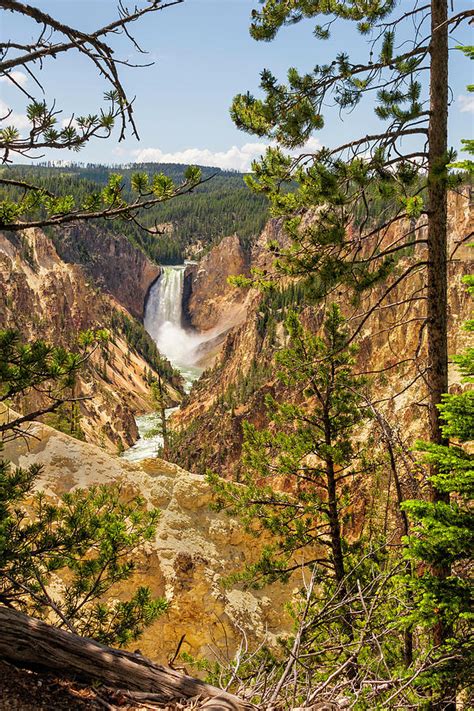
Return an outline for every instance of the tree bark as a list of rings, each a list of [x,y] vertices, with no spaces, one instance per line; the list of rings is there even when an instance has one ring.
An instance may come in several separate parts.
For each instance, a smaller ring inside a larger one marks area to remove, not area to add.
[[[429,151],[428,218],[428,369],[430,442],[437,444],[443,443],[438,410],[437,406],[448,389],[447,316],[448,307],[447,298],[447,193],[445,175],[446,169],[448,93],[448,47],[447,0],[432,0],[432,31],[431,46]],[[432,500],[436,502],[450,500],[432,485]],[[442,643],[443,636],[438,629],[435,641],[436,645]]]
[[[429,370],[427,378],[429,390],[430,441],[438,444],[443,442],[437,405],[441,402],[441,396],[448,388],[447,317],[448,306],[447,299],[447,189],[446,182],[448,91],[448,63],[447,0],[432,0],[432,34],[431,47],[429,150],[428,206],[428,353]],[[434,495],[439,496],[434,489]]]
[[[161,426],[163,441],[163,454],[166,454],[168,450],[168,437],[167,424],[165,404],[165,397],[163,389],[162,379],[160,374],[158,374],[158,380],[159,400],[158,404],[161,421]]]
[[[217,697],[227,704],[221,707],[238,711],[249,711],[255,707],[224,691],[198,680],[157,664],[139,655],[108,647],[86,638],[52,627],[44,622],[0,605],[0,658],[26,668],[44,669],[60,676],[75,674],[87,679],[100,681],[106,685],[121,689],[149,693],[156,700],[160,697],[163,702],[198,696],[211,699]],[[147,693],[141,693],[142,699]]]
[[[350,614],[350,610],[347,606],[347,589],[345,577],[346,576],[342,546],[341,533],[337,496],[336,477],[333,459],[328,459],[326,463],[329,521],[330,530],[331,546],[335,576],[336,581],[339,587],[339,593],[338,595],[340,602],[344,604],[342,611],[342,624],[351,646],[354,641],[354,633]],[[331,436],[331,423],[326,413],[325,419],[326,425],[326,444],[331,445],[332,441]],[[357,662],[351,662],[347,668],[348,677],[351,679],[355,678],[357,671]]]
[[[429,154],[428,197],[428,358],[429,417],[430,443],[444,444],[437,405],[441,402],[443,393],[448,392],[448,362],[447,331],[448,304],[447,291],[447,185],[446,180],[447,168],[448,70],[448,43],[447,0],[431,0],[430,85]],[[433,627],[433,643],[441,646],[449,636],[450,631],[441,618]],[[431,485],[431,498],[433,502],[449,502],[449,495]],[[441,580],[450,574],[449,566],[438,565],[431,570]],[[433,703],[432,708],[454,711],[456,703],[442,701]],[[436,469],[432,466],[431,475],[436,474]],[[452,689],[447,689],[449,696]]]

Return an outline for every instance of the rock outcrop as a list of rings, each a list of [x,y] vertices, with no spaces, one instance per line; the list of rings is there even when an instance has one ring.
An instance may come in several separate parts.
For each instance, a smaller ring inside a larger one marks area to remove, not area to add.
[[[245,320],[245,293],[235,288],[228,283],[228,277],[248,273],[249,262],[248,257],[237,235],[232,235],[224,238],[201,259],[197,265],[191,265],[186,269],[183,305],[186,319],[190,325],[201,332],[232,327]]]
[[[75,440],[42,424],[33,423],[28,441],[20,439],[6,444],[4,456],[18,465],[41,464],[43,469],[36,486],[52,499],[77,487],[88,487],[95,484],[119,484],[124,497],[140,494],[148,506],[157,507],[162,511],[155,539],[148,544],[138,563],[136,578],[127,582],[127,586],[148,585],[154,595],[166,597],[171,603],[170,610],[149,628],[139,642],[141,652],[155,661],[166,662],[174,653],[181,638],[185,634],[182,651],[215,660],[214,650],[225,657],[234,653],[245,634],[249,641],[266,639],[269,645],[275,644],[277,636],[291,630],[291,620],[282,608],[292,589],[302,582],[298,574],[288,586],[277,584],[260,590],[244,591],[234,584],[224,590],[222,578],[241,568],[244,563],[254,561],[259,552],[256,540],[243,531],[239,523],[225,514],[211,511],[209,507],[212,497],[208,484],[200,477],[159,459],[145,460],[139,464],[133,464],[86,443]],[[120,588],[114,594],[121,595]]]

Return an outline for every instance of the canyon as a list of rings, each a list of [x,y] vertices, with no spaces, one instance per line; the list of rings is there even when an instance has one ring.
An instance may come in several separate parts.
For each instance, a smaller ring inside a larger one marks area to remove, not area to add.
[[[212,278],[209,295],[203,286],[206,273],[220,274],[227,269],[230,276],[236,274],[234,264],[245,265],[244,274],[255,268],[265,275],[271,274],[273,258],[267,247],[268,243],[287,244],[280,220],[271,220],[254,244],[248,260],[244,262],[233,241],[223,240],[219,248],[209,253],[203,265],[194,266],[193,290],[187,310],[193,323],[202,324],[211,313],[213,323],[234,317],[237,322],[226,333],[212,364],[204,373],[171,421],[178,434],[175,458],[182,466],[201,473],[211,468],[224,477],[239,478],[242,447],[242,424],[245,419],[260,427],[267,423],[265,400],[266,394],[294,396],[285,392],[275,377],[272,364],[275,353],[285,344],[284,310],[265,303],[265,295],[257,289],[238,289],[219,276],[219,294],[217,298]],[[407,301],[424,283],[421,271],[394,290],[383,308],[377,310],[364,325],[358,337],[358,362],[361,372],[386,372],[385,377],[373,378],[372,389],[374,400],[381,401],[384,415],[408,441],[423,436],[425,414],[422,402],[424,395],[422,378],[416,378],[417,366],[414,362],[395,367],[398,360],[410,360],[418,347],[418,323],[423,317],[423,300],[415,300],[407,306]],[[462,279],[472,272],[474,263],[472,249],[465,240],[473,231],[472,202],[470,188],[449,195],[449,250],[456,255],[449,265],[449,354],[459,353],[469,342],[469,335],[461,326],[470,316],[470,298]],[[359,314],[367,312],[380,299],[381,287],[374,287],[355,306],[351,306],[350,296],[341,290],[335,297],[352,325],[360,322]],[[312,330],[317,331],[321,323],[322,304],[302,303],[300,310],[302,320]],[[414,254],[403,258],[399,266],[400,271],[420,256],[421,246]],[[450,377],[452,389],[459,388],[459,375],[453,366]],[[406,230],[407,225],[397,224],[387,240]],[[415,228],[419,228],[421,237],[427,233],[423,218]],[[398,397],[387,397],[389,390],[401,393]],[[286,278],[283,289],[292,283]],[[222,265],[225,258],[227,262],[224,271]]]
[[[39,230],[30,230],[20,237],[0,236],[1,298],[7,309],[1,314],[0,327],[15,327],[27,338],[45,338],[69,346],[79,331],[107,326],[113,313],[140,320],[162,354],[179,370],[166,382],[169,425],[178,436],[167,462],[155,456],[161,440],[146,443],[144,422],[153,408],[148,379],[155,371],[119,330],[112,334],[106,366],[98,353],[80,379],[80,392],[91,396],[81,407],[83,442],[42,423],[31,424],[28,438],[6,443],[5,456],[21,467],[35,462],[43,468],[35,487],[53,501],[66,492],[97,484],[118,484],[125,498],[140,492],[147,506],[158,507],[162,512],[155,539],[141,553],[136,576],[126,585],[147,584],[155,595],[167,597],[172,607],[146,631],[139,644],[144,654],[161,663],[170,660],[184,634],[183,650],[196,658],[232,658],[243,639],[275,646],[279,636],[289,634],[292,622],[284,606],[303,582],[299,571],[289,581],[254,591],[224,580],[256,559],[260,548],[236,519],[212,510],[213,494],[202,475],[209,467],[222,476],[239,480],[241,474],[242,424],[246,419],[259,427],[267,424],[265,395],[299,397],[283,389],[271,370],[275,353],[286,343],[282,308],[272,309],[259,289],[234,287],[228,277],[250,276],[254,268],[271,274],[273,260],[268,243],[288,244],[280,220],[271,220],[249,249],[245,249],[235,234],[225,237],[197,263],[159,267],[122,236],[75,224],[52,238]],[[383,413],[405,440],[423,433],[422,410],[415,402],[424,396],[419,380],[406,390],[402,385],[413,374],[404,367],[391,368],[400,353],[407,354],[417,347],[414,319],[420,317],[422,307],[416,301],[408,318],[402,319],[396,305],[424,283],[421,274],[391,295],[394,312],[377,311],[360,333],[358,362],[366,371],[389,368],[391,388],[400,389],[400,395],[384,404]],[[469,193],[450,195],[450,245],[457,255],[450,268],[450,352],[455,352],[468,343],[460,324],[469,316],[469,301],[461,277],[472,272],[473,260],[464,238],[472,229]],[[387,495],[387,481],[359,481],[348,521],[354,538],[378,514],[381,498]],[[307,303],[299,311],[305,324],[317,333],[321,323],[321,305]],[[379,379],[373,383],[376,399],[383,400],[387,392],[387,379]],[[379,298],[376,287],[357,308],[363,312]],[[459,379],[453,369],[452,388],[459,388]],[[345,316],[354,318],[347,302]],[[118,588],[115,593],[119,598],[127,590]],[[373,431],[364,431],[361,436],[374,436]],[[126,449],[121,458],[115,452]]]
[[[13,326],[29,337],[59,337],[59,343],[67,345],[80,330],[107,325],[112,310],[140,320],[162,354],[181,370],[181,385],[177,374],[168,385],[171,426],[179,436],[172,455],[175,462],[200,474],[210,467],[225,477],[239,477],[243,420],[262,426],[266,423],[265,395],[281,393],[281,387],[271,374],[274,354],[285,342],[282,308],[272,311],[259,289],[235,287],[228,278],[250,275],[255,268],[262,274],[271,274],[273,258],[267,247],[269,243],[287,245],[280,220],[271,220],[251,246],[244,246],[236,233],[223,238],[198,262],[176,267],[155,265],[125,237],[97,227],[72,225],[50,238],[37,230],[18,238],[1,237],[2,297],[7,309],[1,314],[0,326]],[[126,341],[124,333],[116,332],[110,345],[109,364],[104,379],[99,356],[93,359],[88,377],[81,380],[81,393],[95,395],[81,405],[84,439],[114,451],[130,447],[139,437],[140,422],[142,432],[154,424],[147,377],[153,369]],[[413,302],[404,324],[399,324],[401,309],[377,310],[358,335],[360,368],[371,371],[390,368],[399,352],[408,356],[417,346],[416,319],[421,318],[421,302]],[[450,247],[457,255],[450,267],[450,350],[451,354],[465,346],[467,338],[460,325],[469,315],[469,299],[461,280],[472,268],[472,251],[462,240],[473,229],[469,189],[450,194],[449,207]],[[386,404],[384,414],[398,423],[408,437],[422,432],[423,411],[410,404],[423,397],[420,381]],[[402,303],[423,284],[419,274],[391,295],[391,303]],[[317,330],[321,315],[320,306],[307,303],[300,312],[307,325]],[[390,371],[390,386],[399,388],[412,374],[402,367]],[[142,446],[130,454],[132,459],[157,451],[158,439],[151,445],[142,439]],[[357,308],[362,312],[378,299],[379,293],[376,287]],[[384,397],[384,384],[373,381],[374,395]],[[346,316],[356,322],[355,310],[345,306]],[[181,402],[183,385],[188,392],[178,412],[174,407]],[[452,371],[453,388],[456,384],[456,371]],[[419,255],[404,258],[406,263]]]
[[[223,4],[146,0],[85,13],[86,3],[0,1],[7,36],[0,49],[1,112],[0,225],[0,628],[0,710],[80,709],[190,711],[328,711],[386,709],[461,711],[474,708],[472,657],[474,434],[474,262],[472,94],[465,67],[474,55],[469,29],[474,13],[465,3],[321,2],[265,0]]]
[[[84,438],[115,452],[132,445],[138,435],[134,416],[151,410],[152,406],[147,378],[154,368],[128,339],[125,326],[134,324],[141,338],[149,338],[133,314],[141,314],[148,289],[160,273],[160,268],[153,264],[123,236],[111,234],[97,228],[73,226],[55,239],[38,229],[27,230],[20,235],[0,234],[0,327],[16,329],[25,340],[39,338],[72,349],[81,331],[107,328],[112,337],[105,347],[96,351],[78,378],[76,396],[87,398],[80,403],[81,427]],[[166,386],[170,404],[176,404],[182,396],[181,379],[176,375]],[[27,402],[13,404],[25,407],[35,407],[41,399],[39,393],[29,393]],[[120,327],[112,329],[111,320],[115,318]]]

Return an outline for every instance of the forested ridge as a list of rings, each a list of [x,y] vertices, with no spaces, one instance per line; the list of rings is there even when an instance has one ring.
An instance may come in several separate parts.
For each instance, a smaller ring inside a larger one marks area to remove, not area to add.
[[[203,182],[190,193],[181,195],[178,199],[165,202],[146,211],[139,226],[131,220],[106,219],[102,221],[106,229],[122,233],[138,246],[156,263],[167,264],[181,263],[186,256],[199,257],[226,235],[236,233],[247,248],[261,231],[268,215],[268,207],[264,198],[249,191],[243,181],[244,175],[235,171],[224,171],[218,168],[201,167]],[[81,205],[90,194],[106,186],[111,174],[123,175],[124,195],[129,200],[132,175],[138,171],[146,173],[150,176],[163,173],[177,184],[181,182],[187,166],[179,164],[159,164],[155,163],[108,166],[88,164],[73,164],[64,166],[42,165],[15,165],[8,169],[8,178],[37,183],[39,187],[58,196],[73,196],[76,205]],[[21,188],[1,186],[0,196],[4,200],[18,198],[22,193]],[[153,233],[146,232],[140,225],[150,228]],[[38,214],[34,209],[28,215]],[[60,229],[56,234],[60,237]]]

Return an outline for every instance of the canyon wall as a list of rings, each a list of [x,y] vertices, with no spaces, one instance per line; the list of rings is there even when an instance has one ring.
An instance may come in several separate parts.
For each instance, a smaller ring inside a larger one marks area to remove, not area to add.
[[[252,288],[245,296],[247,319],[229,332],[214,365],[194,387],[184,406],[173,419],[174,427],[179,434],[174,459],[193,471],[204,472],[208,467],[227,477],[239,477],[242,445],[242,421],[247,420],[260,427],[266,425],[265,396],[269,393],[291,399],[295,394],[284,392],[275,377],[272,363],[275,352],[286,343],[282,310],[265,307],[265,296]],[[372,397],[381,403],[384,414],[405,439],[413,441],[424,434],[426,408],[422,405],[426,395],[423,377],[425,346],[420,327],[424,317],[424,300],[420,297],[425,281],[424,271],[415,272],[391,292],[387,300],[363,324],[361,315],[370,311],[379,301],[384,287],[378,285],[365,293],[354,306],[349,295],[341,289],[334,295],[353,328],[360,326],[358,364],[359,371],[373,373]],[[462,281],[463,276],[474,271],[473,251],[465,240],[472,232],[472,208],[469,189],[449,195],[449,242],[452,258],[449,267],[449,353],[459,352],[467,343],[469,334],[462,329],[462,323],[470,317],[471,300]],[[282,245],[287,244],[281,222],[274,220],[269,223],[252,250],[251,266],[270,273],[273,258],[266,247],[269,242],[277,241]],[[304,324],[316,333],[322,323],[323,305],[299,303],[299,310]],[[397,265],[393,280],[408,266],[424,254],[422,245],[415,253],[402,259]],[[407,229],[407,224],[397,223],[384,238],[393,242]],[[418,237],[426,237],[426,225],[422,218],[418,224]],[[451,385],[456,388],[457,373],[454,367],[450,372]],[[283,286],[292,282],[286,277]]]
[[[188,266],[185,273],[185,284],[183,298],[183,308],[186,322],[201,332],[209,331],[224,326],[229,328],[243,321],[245,317],[245,293],[228,283],[229,277],[248,273],[249,267],[249,256],[243,248],[237,235],[231,235],[226,237],[196,264]]]
[[[93,223],[67,225],[55,231],[54,240],[57,253],[63,261],[82,266],[87,276],[91,278],[97,287],[108,292],[137,319],[142,320],[144,303],[149,287],[160,276],[160,268],[151,262],[139,248],[132,245],[124,235],[113,233],[105,227],[100,227]]]

